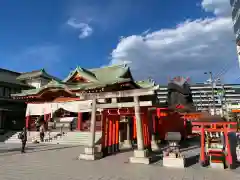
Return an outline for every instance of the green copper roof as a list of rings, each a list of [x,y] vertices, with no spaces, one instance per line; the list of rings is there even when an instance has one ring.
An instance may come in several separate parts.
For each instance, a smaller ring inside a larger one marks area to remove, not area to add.
[[[156,85],[152,82],[146,81],[142,81],[134,82],[129,68],[125,65],[114,65],[116,66],[111,66],[93,69],[86,69],[78,67],[68,75],[68,77],[62,81],[53,80],[46,85],[40,88],[36,89],[21,91],[23,92],[19,94],[15,94],[12,96],[21,96],[38,94],[38,93],[47,88],[53,88],[66,89],[71,91],[74,90],[86,90],[105,87],[109,85],[117,84],[118,83],[131,82],[136,83],[137,87],[142,88],[146,88],[153,87]],[[77,73],[78,73],[83,77],[90,81],[91,82],[81,83],[71,82],[70,79]]]
[[[51,81],[47,84],[44,86],[43,86],[40,88],[26,90],[22,90],[22,92],[17,94],[12,94],[13,97],[16,96],[34,95],[37,94],[43,90],[47,88],[54,88],[65,89],[69,89],[67,85],[66,84],[61,82],[62,81],[51,80],[53,81]]]
[[[127,66],[123,65],[116,65],[112,66],[108,66],[100,68],[92,69],[87,69],[89,70],[79,67],[78,67],[73,71],[70,73],[66,79],[64,79],[64,82],[69,82],[70,79],[77,73],[78,73],[83,77],[91,82],[101,82],[101,83],[105,82],[109,82],[113,81],[114,82],[118,80],[118,79],[125,78],[124,76],[126,75],[129,70],[129,69]],[[126,76],[126,78],[130,78],[132,77]]]
[[[110,85],[118,83],[122,83],[131,81],[131,79],[127,79],[119,78],[118,80],[106,82],[105,80],[105,82],[89,83],[84,83],[73,85],[68,85],[69,89],[72,90],[79,90],[77,89],[85,90],[98,88],[107,87],[105,86]]]
[[[9,70],[4,69],[0,68],[0,82],[2,83],[6,83],[14,85],[18,85],[20,87],[28,88],[32,87],[24,83],[17,79],[16,79],[20,74],[21,73],[11,71]]]
[[[38,77],[42,77],[48,79],[61,80],[47,73],[44,69],[39,69],[41,70],[38,70],[30,72],[22,73],[19,77],[18,75],[17,80],[24,80]]]
[[[88,90],[98,88],[102,88],[108,86],[106,85],[111,85],[116,83],[120,83],[127,82],[131,81],[131,79],[119,79],[118,81],[106,83],[100,83],[102,82],[94,83],[90,83],[72,84],[67,84],[63,83],[53,82],[52,81],[46,85],[42,87],[37,89],[23,90],[21,93],[17,94],[12,94],[13,97],[30,95],[34,95],[39,93],[40,92],[45,89],[50,88],[66,89],[71,91],[74,90]]]
[[[63,82],[69,82],[70,79],[78,73],[84,78],[90,81],[90,82],[94,82],[98,81],[95,76],[94,74],[87,70],[83,68],[79,67],[76,68],[76,69],[71,72],[70,73],[67,78],[64,79]]]
[[[155,82],[153,81],[147,80],[143,80],[145,81],[135,81],[136,84],[142,88],[148,88],[156,86]]]

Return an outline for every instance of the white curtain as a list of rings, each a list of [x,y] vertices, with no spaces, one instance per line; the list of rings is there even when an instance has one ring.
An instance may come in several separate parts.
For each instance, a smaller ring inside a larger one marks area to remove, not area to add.
[[[67,111],[78,113],[76,112],[90,112],[91,110],[91,105],[92,101],[90,100],[88,101],[76,101],[57,103],[50,103],[34,104],[30,104],[30,103],[27,105],[26,116],[33,115],[38,115],[51,114],[55,112],[57,110],[61,108]]]
[[[61,108],[67,111],[72,112],[76,112],[74,113],[81,112],[87,112],[91,111],[91,100],[90,102],[78,101],[73,101],[71,102],[67,102],[59,103],[59,108]]]

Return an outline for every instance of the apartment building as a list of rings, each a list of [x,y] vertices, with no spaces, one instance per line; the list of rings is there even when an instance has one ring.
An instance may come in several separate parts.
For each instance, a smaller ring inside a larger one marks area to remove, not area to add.
[[[240,84],[218,84],[214,86],[214,92],[213,90],[214,98],[212,98],[212,87],[210,84],[198,83],[200,84],[195,84],[191,85],[192,96],[196,109],[200,111],[208,110],[212,111],[213,105],[214,100],[215,102],[216,112],[221,114],[221,111],[224,106],[224,104],[229,103],[236,103],[240,102]],[[167,86],[161,86],[161,84],[157,93],[158,95],[158,99],[160,103],[166,103],[167,97]]]
[[[238,57],[239,63],[240,61],[240,0],[230,0],[231,10],[232,8],[232,13],[233,29],[234,33],[236,37],[236,44]]]

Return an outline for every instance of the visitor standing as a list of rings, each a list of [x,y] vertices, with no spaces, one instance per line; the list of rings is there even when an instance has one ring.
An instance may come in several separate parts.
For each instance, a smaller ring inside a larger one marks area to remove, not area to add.
[[[40,127],[40,141],[43,142],[44,141],[45,131],[44,125],[43,123]]]
[[[19,135],[19,139],[20,139],[22,144],[21,153],[25,153],[25,148],[27,140],[27,131],[25,127],[24,127],[22,131]]]

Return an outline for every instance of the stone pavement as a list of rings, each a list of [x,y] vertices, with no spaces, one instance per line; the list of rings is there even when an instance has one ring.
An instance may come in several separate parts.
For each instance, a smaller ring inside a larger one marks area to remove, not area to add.
[[[70,147],[55,145],[29,145],[26,154],[19,154],[19,145],[0,145],[0,180],[53,180],[51,179],[59,180],[224,180],[228,179],[235,180],[240,179],[240,170],[216,170],[204,168],[197,165],[184,169],[169,169],[156,165],[144,165],[128,164],[128,159],[132,154],[132,152],[121,153],[117,155],[111,156],[98,161],[90,162],[81,160],[77,160],[77,156],[83,151],[83,147]]]

